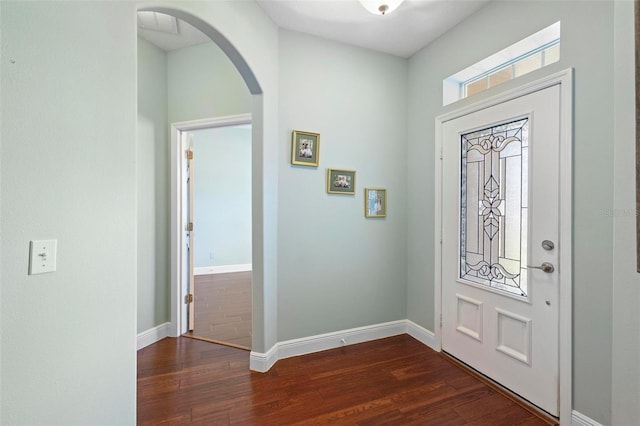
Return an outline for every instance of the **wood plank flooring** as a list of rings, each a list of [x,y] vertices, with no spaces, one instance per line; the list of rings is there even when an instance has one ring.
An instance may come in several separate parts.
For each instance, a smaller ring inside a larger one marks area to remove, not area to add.
[[[278,361],[268,373],[249,372],[249,352],[188,338],[168,338],[138,351],[138,425],[170,424],[229,425],[294,425],[327,424],[350,425],[544,425],[551,424],[501,394],[443,357],[407,335],[402,335]]]
[[[237,272],[233,273],[199,275],[195,276],[195,316],[193,336],[227,343],[247,349],[251,348],[251,325],[252,319],[251,306],[251,272]]]

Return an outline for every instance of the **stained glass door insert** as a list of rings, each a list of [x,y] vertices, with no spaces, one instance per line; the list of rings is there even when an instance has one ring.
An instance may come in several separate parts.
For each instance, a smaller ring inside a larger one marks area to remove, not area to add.
[[[460,214],[460,262],[459,279],[473,284],[477,284],[518,296],[527,297],[527,271],[526,266],[527,252],[528,168],[528,132],[529,118],[522,118],[461,135]]]

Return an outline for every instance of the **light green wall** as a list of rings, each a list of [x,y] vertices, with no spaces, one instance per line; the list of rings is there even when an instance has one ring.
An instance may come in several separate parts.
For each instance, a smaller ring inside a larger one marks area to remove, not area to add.
[[[634,49],[634,18],[633,1],[616,1],[615,6],[614,45],[614,131],[612,139],[614,143],[614,201],[612,213],[614,223],[613,333],[612,425],[632,425],[640,420],[640,316],[637,311],[640,304],[640,275],[636,270],[636,222],[638,218],[635,201],[635,160]]]
[[[137,273],[138,309],[137,332],[142,332],[164,323],[170,321],[169,302],[170,290],[169,267],[169,210],[170,195],[169,178],[169,155],[167,112],[167,60],[165,52],[145,40],[138,37],[138,111],[137,156],[137,223],[138,235],[137,253],[138,269]]]
[[[0,370],[2,425],[130,425],[135,423],[136,335],[136,62],[135,5],[127,2],[0,2],[2,54],[0,67],[1,113],[1,261],[1,341],[2,363]],[[57,272],[27,276],[29,240],[50,238],[58,241]]]
[[[248,113],[251,113],[251,96],[240,74],[225,54],[215,43],[211,42],[168,52],[167,70],[168,82],[168,115],[170,123],[176,122]]]
[[[477,99],[470,99],[442,108],[441,86],[444,78],[559,20],[562,24],[561,58],[559,62],[522,78],[487,91],[481,98],[506,90],[514,86],[569,67],[575,68],[574,226],[574,409],[605,425],[611,421],[612,301],[613,257],[613,219],[607,212],[613,204],[613,140],[614,124],[612,85],[613,73],[613,2],[605,1],[570,2],[500,1],[488,5],[410,59],[409,80],[409,193],[422,193],[423,197],[412,197],[409,201],[409,253],[408,318],[430,329],[434,328],[433,273],[433,213],[434,117]],[[498,29],[489,23],[499,23]]]
[[[407,60],[291,32],[280,30],[279,221],[279,329],[278,337],[280,341],[406,318],[406,168]],[[291,133],[294,129],[320,133],[320,165],[316,168],[290,165]],[[326,193],[326,168],[356,170],[356,195],[330,195]],[[388,216],[384,219],[364,219],[364,187],[382,187],[388,190]]]
[[[194,182],[195,186],[194,211],[195,234],[194,239],[194,267],[247,264],[251,264],[251,125],[240,125],[198,130],[188,133],[193,136],[194,148]]]

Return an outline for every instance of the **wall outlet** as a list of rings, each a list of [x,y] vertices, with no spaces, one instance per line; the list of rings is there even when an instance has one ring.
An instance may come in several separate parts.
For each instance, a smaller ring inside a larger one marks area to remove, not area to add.
[[[213,252],[210,252],[209,256],[210,260],[213,260],[214,259],[214,255]]]
[[[30,242],[29,275],[51,272],[56,271],[57,245],[57,240],[34,240]]]

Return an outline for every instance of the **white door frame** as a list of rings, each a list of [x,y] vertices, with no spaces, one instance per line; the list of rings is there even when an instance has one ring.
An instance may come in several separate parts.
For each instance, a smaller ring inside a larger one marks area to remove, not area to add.
[[[186,304],[182,303],[186,294],[187,284],[185,274],[187,267],[182,250],[186,243],[185,232],[185,225],[188,220],[184,202],[187,195],[186,184],[183,178],[184,172],[184,153],[187,148],[183,144],[180,136],[182,132],[211,128],[232,126],[252,123],[252,114],[236,115],[173,123],[170,126],[171,143],[170,147],[171,165],[171,255],[170,275],[171,279],[171,298],[170,306],[171,320],[170,331],[172,336],[176,337],[186,332],[188,325]]]
[[[443,136],[442,127],[444,123],[489,107],[556,85],[560,85],[560,184],[559,245],[562,249],[559,261],[560,286],[559,327],[559,388],[560,424],[571,424],[572,406],[572,184],[573,144],[573,69],[569,69],[518,87],[484,100],[437,117],[435,121],[436,132],[435,137],[436,160],[435,169],[435,213],[434,217],[435,229],[434,237],[435,255],[434,280],[435,290],[434,294],[435,306],[435,349],[441,352],[442,346],[441,314],[442,310],[442,209],[443,204],[442,183],[442,156]]]

